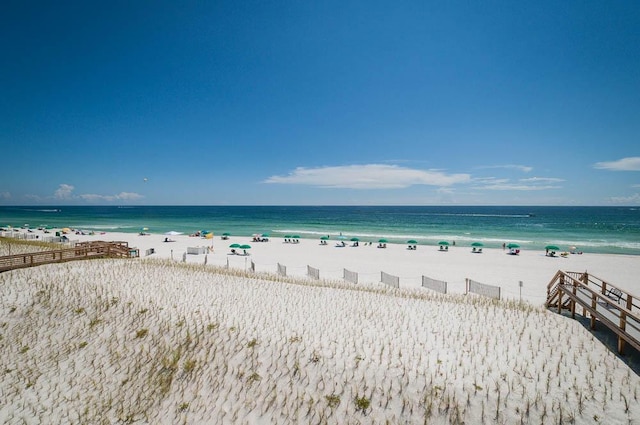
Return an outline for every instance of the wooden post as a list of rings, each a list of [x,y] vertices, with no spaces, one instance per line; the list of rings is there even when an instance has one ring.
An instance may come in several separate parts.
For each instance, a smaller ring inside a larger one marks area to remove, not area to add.
[[[571,315],[572,319],[575,319],[575,311],[576,303],[575,299],[577,294],[577,283],[574,278],[573,281],[573,287],[572,292],[574,297],[572,298],[571,305]]]
[[[596,322],[596,318],[594,313],[591,314],[590,323],[590,328],[591,330],[595,330]],[[592,295],[592,304],[591,306],[594,311],[596,310],[597,305],[597,301],[595,293],[593,294]]]
[[[563,292],[560,286],[558,286],[558,307],[557,309],[559,314],[563,313],[562,312],[562,300]]]
[[[588,278],[588,273],[585,271],[581,278],[582,279],[581,281],[584,286],[588,286],[589,279]],[[583,317],[585,317],[587,316],[587,312],[585,307],[583,307]]]

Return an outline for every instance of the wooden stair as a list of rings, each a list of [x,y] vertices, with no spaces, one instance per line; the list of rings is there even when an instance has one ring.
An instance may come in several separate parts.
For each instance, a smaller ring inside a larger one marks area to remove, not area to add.
[[[590,328],[595,330],[596,322],[600,322],[609,328],[618,336],[618,353],[623,354],[626,343],[640,351],[640,299],[624,290],[586,272],[582,273],[558,271],[547,286],[547,294],[546,307],[556,309],[559,314],[564,310],[570,311],[571,317],[575,319],[576,307],[582,307],[582,316],[590,318]]]

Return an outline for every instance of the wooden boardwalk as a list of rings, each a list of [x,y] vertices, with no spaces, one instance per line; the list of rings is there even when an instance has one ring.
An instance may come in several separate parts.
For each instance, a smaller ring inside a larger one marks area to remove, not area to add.
[[[128,248],[128,242],[113,242],[94,241],[78,243],[72,248],[28,253],[5,256],[0,256],[0,272],[22,268],[39,266],[45,264],[58,263],[79,260],[102,258],[126,258],[137,257],[139,254],[137,249]]]
[[[569,310],[573,319],[577,308],[582,308],[582,317],[589,317],[591,330],[595,329],[596,321],[600,322],[613,331],[618,336],[618,353],[623,354],[626,343],[640,351],[640,298],[629,293],[601,279],[587,273],[558,271],[547,287],[547,296],[546,307],[551,308],[556,308],[559,314],[564,310]]]

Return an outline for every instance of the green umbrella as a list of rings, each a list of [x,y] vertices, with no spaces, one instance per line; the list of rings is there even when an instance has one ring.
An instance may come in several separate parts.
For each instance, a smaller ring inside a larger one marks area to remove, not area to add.
[[[357,242],[360,240],[358,239],[360,238],[354,237],[349,240],[353,242]]]
[[[284,238],[287,239],[289,239],[293,237],[290,235],[285,235]]]
[[[269,234],[268,233],[264,233],[260,236],[267,238],[269,237]]]
[[[329,236],[323,236],[319,239],[324,240],[328,240],[329,238]]]
[[[246,244],[244,245],[240,245],[239,248],[244,250],[252,248],[251,247],[251,246]]]
[[[232,244],[228,247],[231,248],[240,248],[241,246],[240,244],[236,243]]]
[[[445,241],[442,241],[438,242],[438,245],[444,246],[448,246],[449,244],[449,242]]]
[[[298,235],[292,235],[291,238],[295,239],[299,239],[301,237]]]
[[[223,233],[223,236],[230,236],[231,234],[227,232]]]
[[[552,251],[558,251],[560,250],[558,246],[552,245],[548,245],[544,248],[547,250]]]
[[[484,246],[484,244],[480,242],[475,242],[471,244],[471,246],[476,247],[480,247]]]
[[[377,242],[382,243],[386,243],[388,242],[387,239],[379,239],[379,241]]]
[[[414,245],[418,243],[416,240],[408,240],[407,243],[408,244]]]
[[[518,244],[514,243],[509,243],[507,246],[507,248],[511,249],[516,248],[520,248],[520,246]]]

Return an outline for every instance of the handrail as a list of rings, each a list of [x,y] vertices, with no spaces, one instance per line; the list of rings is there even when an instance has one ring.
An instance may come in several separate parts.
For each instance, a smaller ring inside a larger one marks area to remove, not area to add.
[[[571,310],[571,316],[575,318],[575,308],[578,303],[583,309],[583,316],[588,311],[591,316],[591,329],[595,328],[596,319],[603,323],[618,335],[618,351],[622,353],[626,341],[640,351],[640,308],[639,298],[630,293],[586,272],[566,272],[559,270],[547,286],[547,307],[557,307],[559,314],[563,308]],[[566,302],[562,297],[567,296]],[[582,295],[577,294],[579,290]],[[628,332],[632,331],[633,335]]]
[[[43,251],[10,255],[0,257],[0,272],[7,271],[14,269],[30,267],[53,263],[92,258],[115,257],[130,257],[131,250],[128,246],[128,242],[112,242],[92,241],[88,242],[77,243],[75,247],[48,251]]]

